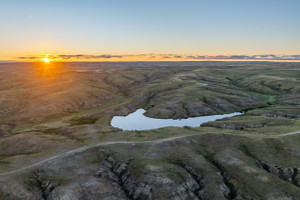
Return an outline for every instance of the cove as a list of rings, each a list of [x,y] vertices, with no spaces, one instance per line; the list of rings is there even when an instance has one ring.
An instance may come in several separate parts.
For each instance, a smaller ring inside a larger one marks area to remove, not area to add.
[[[184,119],[162,119],[150,118],[144,115],[143,115],[146,111],[143,109],[139,109],[134,112],[126,116],[114,116],[111,121],[111,126],[125,130],[145,130],[154,129],[171,126],[176,127],[190,126],[191,127],[198,127],[203,123],[211,121],[214,121],[218,119],[222,119],[227,117],[231,117],[239,115],[240,115],[244,114],[240,112],[229,113],[231,114],[216,115],[204,116],[196,117],[192,117]]]

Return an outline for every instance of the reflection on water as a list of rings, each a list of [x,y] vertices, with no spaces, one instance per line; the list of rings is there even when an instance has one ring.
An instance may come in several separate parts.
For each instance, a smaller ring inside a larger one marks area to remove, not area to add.
[[[236,112],[228,114],[218,115],[205,116],[197,117],[193,117],[185,119],[160,119],[150,118],[143,115],[146,111],[143,109],[139,109],[135,111],[135,112],[128,115],[124,117],[125,116],[116,116],[112,118],[111,124],[114,128],[115,127],[125,130],[144,130],[160,128],[170,126],[180,127],[187,126],[194,127],[198,127],[203,123],[211,121],[214,121],[218,119],[222,119],[227,117],[231,117],[243,114],[244,113]]]

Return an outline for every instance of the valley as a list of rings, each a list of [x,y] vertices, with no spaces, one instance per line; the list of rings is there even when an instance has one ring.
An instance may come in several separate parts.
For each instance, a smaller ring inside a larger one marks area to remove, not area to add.
[[[286,199],[300,199],[300,158],[300,63],[254,62],[89,62],[54,63],[47,64],[35,63],[0,63],[0,70],[0,90],[0,199],[201,199]],[[145,116],[158,119],[183,119],[194,117],[225,114],[244,111],[243,115],[207,122],[198,127],[166,127],[157,129],[132,131],[119,129],[111,126],[111,119],[115,116],[125,116],[140,108],[146,109]]]

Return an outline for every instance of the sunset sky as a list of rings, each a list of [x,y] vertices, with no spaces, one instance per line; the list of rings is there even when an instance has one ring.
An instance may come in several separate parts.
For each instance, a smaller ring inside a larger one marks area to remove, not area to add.
[[[300,60],[300,0],[294,0],[194,0],[84,0],[11,0],[7,1],[3,0],[0,3],[0,60],[38,60],[44,57],[57,60],[83,60],[116,61],[139,60],[180,60],[249,59]]]

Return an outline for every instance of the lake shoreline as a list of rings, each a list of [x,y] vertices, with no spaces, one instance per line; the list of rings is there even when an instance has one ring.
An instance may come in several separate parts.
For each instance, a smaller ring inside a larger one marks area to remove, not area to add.
[[[216,115],[203,116],[197,117],[192,117],[181,119],[163,119],[151,118],[144,115],[144,113],[147,111],[141,108],[139,109],[138,109],[134,112],[126,116],[114,116],[111,121],[111,126],[122,129],[123,130],[132,130],[130,131],[139,130],[148,130],[166,127],[170,126],[177,127],[182,127],[186,126],[193,127],[198,127],[207,122],[214,121],[225,118],[230,117],[232,117],[244,114],[244,112],[236,112],[228,114]]]

